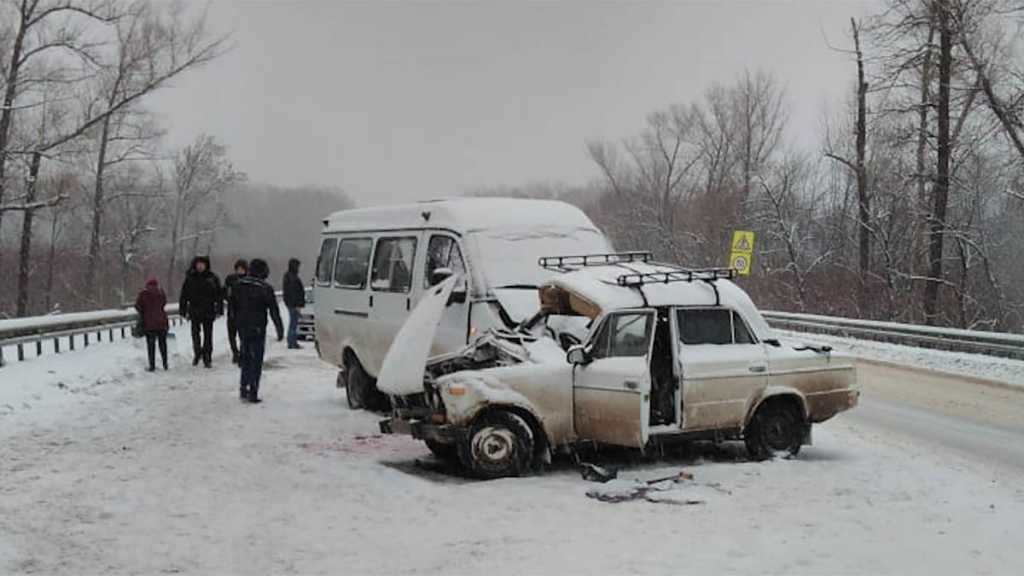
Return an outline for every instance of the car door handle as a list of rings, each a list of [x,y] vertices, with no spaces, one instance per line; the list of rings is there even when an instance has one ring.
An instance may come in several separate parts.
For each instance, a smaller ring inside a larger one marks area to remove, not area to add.
[[[639,385],[636,381],[628,380],[623,383],[624,387],[630,390],[634,390],[638,389]]]
[[[766,371],[766,366],[764,365],[750,365],[748,368],[749,371],[753,373],[762,373]]]

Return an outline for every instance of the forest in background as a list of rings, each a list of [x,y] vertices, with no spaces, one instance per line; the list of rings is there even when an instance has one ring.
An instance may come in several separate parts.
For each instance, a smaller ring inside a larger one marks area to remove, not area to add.
[[[748,71],[733,82],[708,87],[701,98],[652,112],[637,132],[618,141],[586,143],[598,177],[584,187],[547,184],[487,190],[475,193],[560,198],[581,206],[621,249],[651,249],[662,259],[697,266],[724,266],[732,229],[754,230],[758,237],[752,276],[740,280],[762,307],[854,317],[1016,332],[1024,326],[1024,65],[1020,40],[1024,10],[1022,0],[885,0],[877,14],[851,22],[847,37],[828,40],[849,58],[849,97],[823,116],[818,141],[795,141],[790,131],[787,89],[770,71]],[[162,148],[160,127],[144,106],[146,96],[173,78],[219,57],[227,39],[208,34],[203,17],[186,19],[180,5],[134,0],[7,0],[0,6],[0,255],[0,317],[112,306],[123,302],[149,273],[157,275],[174,292],[191,255],[209,252],[222,274],[236,257],[267,256],[276,275],[290,255],[311,262],[317,229],[307,223],[353,203],[338,189],[278,188],[249,183],[214,137],[202,136],[178,151]]]
[[[637,134],[616,142],[590,142],[587,149],[602,178],[586,187],[543,184],[479,191],[475,194],[560,198],[581,206],[621,249],[651,249],[660,259],[692,266],[726,266],[732,230],[752,230],[758,235],[752,275],[739,281],[763,308],[998,331],[1020,331],[1024,325],[1024,96],[1024,61],[1020,41],[1024,3],[999,0],[887,0],[878,15],[851,22],[845,44],[832,47],[849,55],[850,97],[823,118],[819,142],[794,142],[789,130],[790,107],[784,86],[769,71],[748,71],[732,83],[708,87],[702,98],[651,113]]]
[[[1,0],[0,13],[0,271],[0,318],[116,306],[132,300],[148,276],[158,277],[173,300],[192,256],[210,255],[218,272],[227,273],[236,257],[265,257],[277,275],[291,256],[309,260],[314,253],[318,229],[307,224],[351,203],[341,190],[299,186],[282,188],[252,183],[233,166],[227,149],[211,135],[201,135],[182,149],[168,149],[162,144],[163,128],[146,106],[147,98],[174,79],[212,61],[231,48],[226,37],[209,33],[204,13],[192,14],[183,3],[142,0]]]

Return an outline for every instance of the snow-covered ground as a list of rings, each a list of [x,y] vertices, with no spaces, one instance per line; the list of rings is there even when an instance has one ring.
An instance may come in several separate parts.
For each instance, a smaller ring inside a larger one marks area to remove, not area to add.
[[[792,461],[746,463],[739,446],[697,447],[661,458],[604,454],[600,462],[624,467],[617,485],[586,482],[567,461],[533,477],[478,483],[441,469],[422,445],[406,437],[378,435],[376,415],[347,409],[332,368],[319,362],[310,348],[296,353],[275,342],[270,348],[261,405],[241,404],[237,398],[237,374],[219,347],[214,369],[194,368],[180,356],[170,372],[144,373],[143,350],[128,340],[0,368],[0,568],[2,574],[518,574],[725,573],[752,574],[1022,574],[1024,555],[1019,546],[1024,510],[1024,467],[978,458],[915,433],[896,431],[865,415],[876,413],[870,402],[815,429],[815,442]],[[644,499],[610,504],[586,495],[684,471],[693,475],[692,481],[662,483]],[[906,382],[907,374],[889,376],[878,366],[866,393],[879,395]],[[1024,407],[1024,394],[1002,390],[998,403]],[[1020,445],[1024,434],[1012,421],[1004,432]],[[181,329],[180,351],[188,351],[188,333]],[[952,421],[948,415],[934,414],[940,427]]]
[[[1024,361],[1010,358],[914,347],[875,341],[849,338],[828,335],[776,330],[783,337],[829,344],[835,348],[862,358],[913,366],[976,378],[989,379],[1024,387]]]

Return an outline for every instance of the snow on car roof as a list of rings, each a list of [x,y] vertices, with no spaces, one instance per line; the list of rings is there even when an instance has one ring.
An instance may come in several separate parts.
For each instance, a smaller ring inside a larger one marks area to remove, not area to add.
[[[680,268],[654,263],[631,262],[615,264],[585,267],[553,277],[548,284],[568,291],[596,306],[603,312],[629,308],[637,308],[647,306],[714,306],[716,302],[715,290],[709,283],[697,280],[646,284],[641,287],[627,287],[618,285],[618,277],[624,274],[670,272]],[[713,281],[718,290],[720,305],[739,311],[759,339],[775,338],[773,332],[745,291],[729,280],[721,279]]]
[[[599,232],[594,225],[580,209],[565,202],[550,200],[487,197],[483,198],[467,197],[435,200],[416,203],[354,209],[335,212],[324,221],[326,233],[356,231],[433,227],[465,232],[527,226],[532,227],[548,225],[566,228],[577,228]]]

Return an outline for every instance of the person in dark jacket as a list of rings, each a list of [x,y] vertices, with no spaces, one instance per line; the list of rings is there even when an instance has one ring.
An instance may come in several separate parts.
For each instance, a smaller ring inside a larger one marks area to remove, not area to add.
[[[191,322],[191,331],[194,355],[193,366],[198,365],[201,359],[207,369],[212,366],[212,328],[214,320],[223,312],[223,296],[219,278],[211,271],[209,257],[197,256],[193,261],[182,287],[179,305],[179,313]]]
[[[233,288],[230,306],[234,308],[235,320],[241,344],[240,371],[240,398],[253,403],[260,402],[259,387],[265,349],[268,312],[276,328],[278,342],[283,339],[283,326],[274,289],[265,281],[269,274],[269,267],[263,259],[254,259],[250,262],[249,275],[241,278]]]
[[[288,269],[283,278],[283,300],[289,312],[289,322],[287,334],[288,349],[300,349],[297,339],[297,333],[300,310],[305,304],[305,290],[299,275],[300,261],[295,258],[291,258],[288,263]]]
[[[146,282],[145,288],[139,292],[134,306],[141,318],[143,330],[146,340],[148,359],[148,371],[155,372],[155,347],[158,342],[164,371],[168,369],[167,348],[167,336],[169,328],[168,317],[164,309],[166,304],[166,296],[155,277],[150,277]]]
[[[225,277],[224,282],[224,299],[227,303],[227,327],[229,343],[232,353],[232,361],[235,365],[239,363],[239,352],[237,342],[237,328],[235,324],[235,318],[234,311],[230,304],[232,291],[234,287],[241,278],[248,274],[248,262],[243,259],[238,259],[234,266],[234,272]]]

